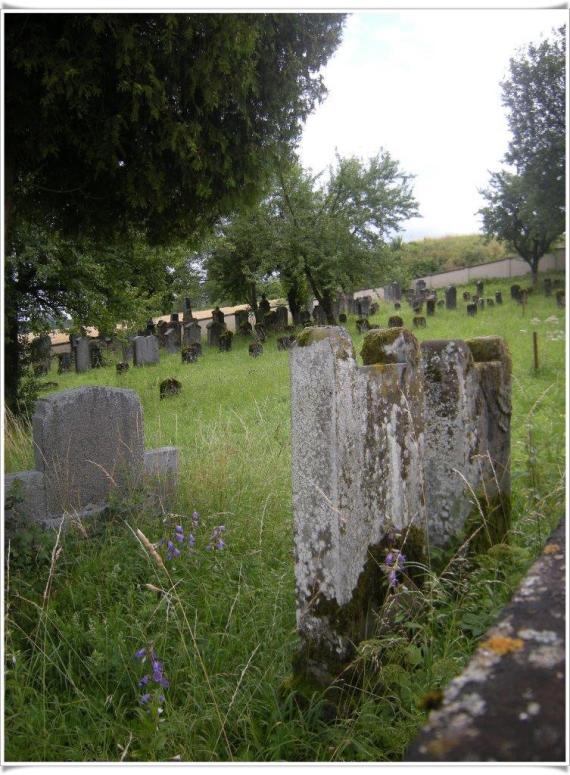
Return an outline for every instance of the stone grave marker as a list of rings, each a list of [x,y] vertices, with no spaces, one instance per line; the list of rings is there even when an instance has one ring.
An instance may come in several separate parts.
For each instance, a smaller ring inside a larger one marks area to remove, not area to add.
[[[446,309],[453,310],[457,308],[457,290],[455,286],[449,285],[445,290],[445,295]]]
[[[159,363],[159,345],[158,338],[152,334],[148,336],[138,336],[133,339],[133,362],[136,367]]]
[[[75,340],[74,346],[75,368],[77,373],[83,373],[90,369],[90,364],[89,340],[85,337],[77,337]]]

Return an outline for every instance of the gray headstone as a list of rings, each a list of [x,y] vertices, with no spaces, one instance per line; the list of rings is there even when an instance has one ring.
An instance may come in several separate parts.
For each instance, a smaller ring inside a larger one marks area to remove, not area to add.
[[[451,310],[456,309],[457,305],[457,289],[453,286],[449,285],[445,290],[445,295],[446,309]]]
[[[138,336],[133,339],[133,351],[134,349],[133,361],[135,366],[142,366],[150,364],[154,364],[159,362],[159,347],[158,338],[152,334],[148,336]]]
[[[131,390],[102,387],[81,387],[39,399],[32,420],[36,469],[44,474],[47,511],[53,513],[76,511],[105,502],[111,488],[128,484],[142,471],[144,448],[142,408],[137,393]]]
[[[180,348],[180,343],[178,340],[177,330],[174,328],[168,328],[164,334],[165,348],[170,353],[175,353],[179,352]]]
[[[192,322],[184,326],[183,333],[183,347],[186,347],[192,344],[201,344],[201,328],[198,322]]]
[[[215,320],[206,325],[207,333],[207,341],[209,346],[218,347],[221,334],[226,330],[226,325]]]
[[[85,337],[78,337],[75,341],[74,351],[76,372],[81,373],[86,372],[90,367],[90,355],[89,340]]]

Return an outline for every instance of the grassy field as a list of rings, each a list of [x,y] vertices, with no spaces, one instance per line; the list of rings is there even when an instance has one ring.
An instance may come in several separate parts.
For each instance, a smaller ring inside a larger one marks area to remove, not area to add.
[[[389,634],[362,644],[358,656],[364,680],[345,713],[327,723],[319,695],[301,709],[285,686],[296,644],[290,466],[289,356],[269,340],[261,359],[248,358],[247,342],[236,336],[230,354],[207,349],[197,364],[183,365],[178,356],[161,353],[161,364],[117,375],[113,366],[80,374],[50,375],[60,390],[93,383],[137,390],[144,408],[146,449],[171,444],[181,448],[181,474],[176,516],[146,512],[136,492],[114,500],[105,519],[71,529],[60,538],[61,553],[51,555],[56,535],[31,531],[12,541],[5,554],[6,761],[398,761],[425,718],[426,694],[444,686],[463,666],[564,512],[565,321],[553,298],[532,294],[524,311],[510,299],[508,282],[488,281],[485,296],[502,289],[505,304],[467,318],[459,289],[457,311],[438,310],[418,339],[458,338],[494,334],[505,336],[513,356],[512,470],[514,521],[508,542],[479,556],[435,556],[433,568],[426,568],[422,606]],[[173,536],[176,524],[193,533],[197,544],[160,569],[134,534],[137,527],[154,543]],[[13,471],[34,467],[29,427],[9,421],[6,426],[6,470]],[[170,686],[155,692],[138,686],[149,667],[134,656],[140,648],[155,649]],[[166,377],[176,377],[184,386],[179,396],[160,402],[158,384]],[[207,549],[215,527],[224,524],[224,549]],[[384,303],[370,322],[385,325],[393,307]],[[538,331],[540,367],[533,369],[532,332]],[[347,325],[359,352],[362,340],[352,318]],[[403,322],[411,326],[412,311],[403,303]],[[138,702],[143,691],[153,694],[146,705]],[[198,528],[192,526],[192,511],[200,512]]]

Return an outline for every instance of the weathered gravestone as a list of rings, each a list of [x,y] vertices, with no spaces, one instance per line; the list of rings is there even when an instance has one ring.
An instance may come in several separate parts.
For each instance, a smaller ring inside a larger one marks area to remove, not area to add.
[[[171,327],[166,330],[164,334],[164,341],[167,352],[171,353],[175,353],[179,352],[180,348],[180,335],[178,326],[174,327]]]
[[[213,320],[212,322],[207,324],[206,328],[207,332],[207,342],[209,346],[214,347],[219,347],[220,336],[225,332],[226,328],[225,324],[221,323],[217,320]]]
[[[399,316],[391,316],[388,321],[388,327],[391,328],[398,328],[403,326],[403,321],[401,317]]]
[[[232,345],[233,336],[233,332],[226,330],[220,335],[219,339],[218,348],[220,352],[227,352],[231,351]]]
[[[313,310],[313,319],[316,325],[326,325],[327,320],[326,318],[326,314],[321,304],[317,303]]]
[[[457,289],[453,286],[449,285],[445,290],[445,295],[446,309],[451,310],[456,309],[457,305]]]
[[[565,291],[563,290],[558,290],[556,293],[556,299],[557,307],[562,309],[565,308]]]
[[[462,295],[463,300],[466,301],[470,301],[471,299],[471,293],[468,291],[464,291]]]
[[[544,281],[544,288],[545,296],[551,296],[553,287],[551,278],[545,278]]]
[[[131,362],[134,358],[134,338],[130,338],[127,342],[121,342],[122,360],[124,362]]]
[[[356,299],[356,306],[357,314],[361,317],[368,317],[371,313],[370,309],[372,301],[372,298],[369,296],[363,296]]]
[[[88,338],[84,337],[77,337],[74,342],[74,346],[75,368],[77,373],[85,373],[90,367],[90,351]]]
[[[478,304],[479,309],[484,310],[485,308],[485,299],[479,297]]]
[[[91,368],[99,368],[104,365],[102,352],[99,343],[92,342],[89,349],[90,355],[90,362]]]
[[[477,295],[482,296],[484,292],[484,284],[482,280],[480,280],[476,282],[476,291]]]
[[[304,330],[291,354],[293,510],[296,565],[297,624],[301,644],[293,666],[300,681],[325,685],[342,682],[341,674],[354,656],[358,642],[374,635],[375,611],[379,611],[391,582],[394,556],[402,552],[411,561],[423,560],[427,529],[431,545],[443,546],[467,527],[489,531],[488,541],[500,539],[508,525],[510,510],[510,359],[503,340],[491,336],[464,342],[425,342],[421,347],[413,335],[403,328],[369,331],[362,347],[363,368],[357,366],[352,342],[346,331],[335,326]],[[474,505],[472,492],[484,501]]]
[[[46,374],[49,372],[51,363],[51,339],[49,335],[44,334],[32,340],[30,347],[31,359],[35,375]]]
[[[285,305],[280,305],[275,308],[276,322],[275,326],[276,330],[284,330],[288,323],[288,309]]]
[[[497,291],[496,293],[495,291],[495,303],[498,305],[502,305],[503,302],[502,293],[501,291]]]
[[[263,352],[263,347],[260,341],[255,341],[249,344],[248,351],[250,356],[256,358],[260,356]]]
[[[66,514],[82,517],[99,513],[104,507],[111,490],[128,490],[140,487],[143,474],[148,470],[175,476],[178,468],[178,452],[176,448],[167,447],[145,453],[142,408],[137,393],[132,390],[103,387],[80,387],[39,399],[32,420],[36,470],[5,475],[5,493],[9,494],[16,481],[20,481],[21,501],[16,508],[22,519],[52,524]]]
[[[468,303],[466,307],[467,315],[471,317],[472,317],[476,316],[478,307],[476,303]]]
[[[426,318],[422,316],[415,316],[412,321],[415,328],[425,328],[426,326]]]
[[[244,309],[238,310],[234,313],[235,327],[235,332],[241,332],[244,324],[248,323],[248,311]]]
[[[340,313],[339,316],[339,322],[342,323],[346,323],[347,321],[347,315],[344,313]]]
[[[71,353],[61,353],[57,355],[58,359],[58,374],[70,371],[71,369]]]
[[[360,318],[356,320],[356,327],[358,332],[361,333],[365,332],[369,330],[370,330],[370,324],[367,318]]]
[[[492,298],[487,298],[485,301],[487,307],[494,307],[495,304],[495,300]]]
[[[159,363],[159,345],[158,338],[152,334],[148,336],[138,336],[133,339],[133,358],[134,366],[141,366]]]
[[[201,328],[199,324],[195,321],[185,324],[183,328],[183,342],[182,340],[183,347],[187,347],[193,344],[201,344]]]
[[[510,288],[510,294],[512,299],[516,301],[518,301],[520,297],[520,293],[521,287],[517,284],[513,284]]]
[[[426,312],[428,316],[432,316],[435,315],[436,305],[436,299],[431,298],[426,300]]]

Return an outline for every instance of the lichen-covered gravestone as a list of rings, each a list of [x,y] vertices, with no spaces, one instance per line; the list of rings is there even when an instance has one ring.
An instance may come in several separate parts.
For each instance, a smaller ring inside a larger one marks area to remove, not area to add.
[[[157,337],[152,334],[148,336],[138,336],[133,339],[133,348],[134,354],[133,358],[135,367],[151,364],[155,364],[159,362],[159,341]]]
[[[89,340],[85,337],[79,337],[75,339],[74,347],[75,367],[77,373],[82,373],[87,371],[90,367],[90,355]]]
[[[20,480],[23,498],[19,511],[25,519],[50,524],[65,514],[88,516],[100,512],[104,507],[111,490],[118,489],[133,492],[140,488],[144,472],[150,468],[155,473],[163,471],[166,493],[176,476],[178,455],[176,448],[167,447],[144,452],[143,415],[139,397],[134,390],[92,386],[71,389],[38,400],[32,422],[36,470],[5,475],[5,491],[8,495],[16,480]]]
[[[401,550],[410,559],[422,560],[427,535],[431,544],[445,546],[468,528],[492,541],[500,540],[508,526],[510,513],[510,359],[504,342],[497,337],[420,343],[405,328],[377,329],[366,334],[362,351],[364,367],[357,367],[352,341],[345,329],[334,327],[305,328],[291,354],[293,504],[296,564],[297,622],[301,645],[294,664],[297,678],[323,685],[332,684],[351,661],[357,642],[374,634],[375,616],[388,590],[387,554]]]

